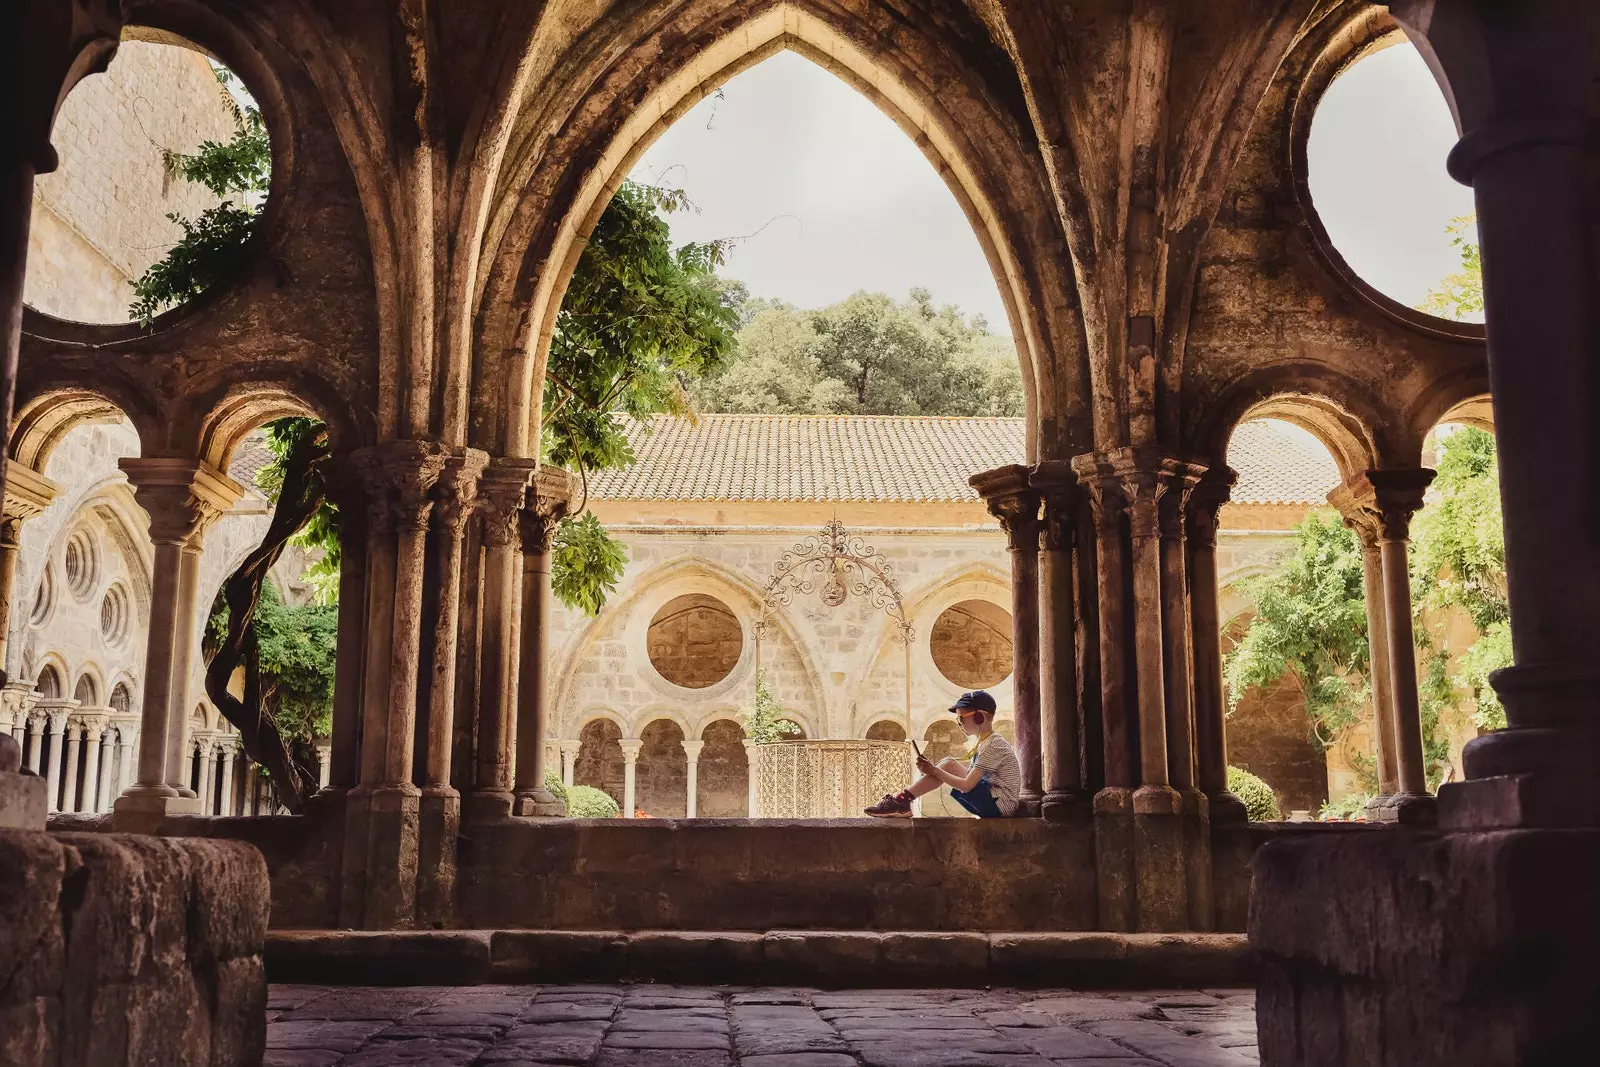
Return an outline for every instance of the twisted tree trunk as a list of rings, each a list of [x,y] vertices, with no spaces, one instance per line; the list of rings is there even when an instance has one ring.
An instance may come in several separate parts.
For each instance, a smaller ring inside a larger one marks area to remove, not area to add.
[[[327,496],[320,465],[330,452],[326,427],[318,427],[293,444],[284,460],[284,480],[270,525],[260,545],[252,551],[224,584],[222,594],[228,610],[228,629],[207,667],[205,681],[206,693],[225,719],[238,729],[246,756],[267,769],[281,803],[293,813],[302,813],[305,798],[319,786],[312,747],[308,744],[293,745],[282,737],[274,716],[263,700],[254,617],[265,580],[289,540],[307,524]],[[228,691],[233,675],[242,665],[246,671],[243,700]]]

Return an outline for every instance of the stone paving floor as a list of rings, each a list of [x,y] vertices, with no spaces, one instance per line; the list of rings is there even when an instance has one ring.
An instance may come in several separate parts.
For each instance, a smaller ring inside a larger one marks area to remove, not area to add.
[[[1178,991],[1117,994],[1041,991],[744,989],[653,985],[487,986],[444,988],[325,987],[277,985],[270,989],[266,1067],[439,1067],[571,1065],[606,1067],[1097,1067],[1251,1067],[1257,1063],[1253,992],[1234,990]]]

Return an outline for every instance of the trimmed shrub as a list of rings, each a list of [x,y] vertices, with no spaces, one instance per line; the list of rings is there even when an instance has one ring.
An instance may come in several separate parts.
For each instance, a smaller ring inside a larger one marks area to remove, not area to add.
[[[545,782],[546,788],[566,804],[567,816],[573,818],[618,818],[621,813],[620,806],[610,795],[595,787],[581,785],[565,786],[560,777],[553,772],[547,772]]]
[[[1227,789],[1244,802],[1250,821],[1282,821],[1283,815],[1274,791],[1263,779],[1243,769],[1230,766],[1227,772]]]

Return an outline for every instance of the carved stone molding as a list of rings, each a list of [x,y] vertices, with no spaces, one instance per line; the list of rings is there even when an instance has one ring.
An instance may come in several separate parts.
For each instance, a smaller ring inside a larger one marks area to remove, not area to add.
[[[475,509],[479,480],[488,462],[488,455],[481,450],[469,448],[458,454],[447,456],[434,488],[434,501],[433,518],[435,526],[453,537],[460,537],[467,521]]]
[[[180,458],[155,458],[127,457],[118,462],[135,491],[137,501],[149,515],[151,540],[157,543],[177,544],[198,548],[206,530],[244,495],[244,487],[227,475],[206,464]]]
[[[480,476],[477,499],[477,509],[482,525],[483,543],[489,547],[516,547],[519,541],[519,519],[525,504],[528,488],[538,469],[538,462],[532,459],[499,457],[490,460]]]
[[[1230,500],[1232,489],[1237,482],[1238,474],[1230,467],[1218,465],[1208,468],[1189,492],[1187,507],[1187,536],[1191,543],[1211,548],[1216,546],[1220,508]]]
[[[61,486],[23,464],[7,459],[3,509],[0,513],[0,542],[14,544],[21,523],[43,512],[60,494]]]
[[[1402,468],[1386,470],[1369,470],[1356,475],[1330,492],[1327,499],[1340,513],[1346,526],[1355,531],[1365,546],[1370,547],[1380,541],[1404,541],[1409,539],[1409,524],[1416,511],[1423,507],[1426,490],[1437,473],[1429,468]]]
[[[519,516],[523,552],[531,554],[547,553],[561,521],[568,513],[572,491],[571,476],[561,468],[545,465],[540,467],[535,477],[526,490],[524,506]]]
[[[988,510],[999,522],[1008,539],[1008,547],[1014,552],[1024,548],[1037,548],[1040,525],[1039,515],[1040,497],[1029,485],[1030,468],[1019,464],[1013,464],[972,475],[968,482],[982,497]]]
[[[1037,494],[1042,506],[1041,523],[1044,549],[1048,551],[1067,551],[1073,547],[1077,511],[1085,494],[1069,461],[1052,460],[1040,462],[1031,468],[1029,474],[1029,485]]]
[[[349,456],[350,462],[366,481],[366,515],[370,533],[400,530],[426,531],[433,502],[432,493],[448,458],[442,446],[432,442],[406,440],[389,442],[356,451]]]

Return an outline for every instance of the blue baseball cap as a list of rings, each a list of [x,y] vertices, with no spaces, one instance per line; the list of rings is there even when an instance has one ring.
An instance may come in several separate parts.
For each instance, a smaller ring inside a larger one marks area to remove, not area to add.
[[[997,706],[994,698],[986,690],[964,692],[948,710],[957,713],[964,711],[982,711],[994,715]]]

